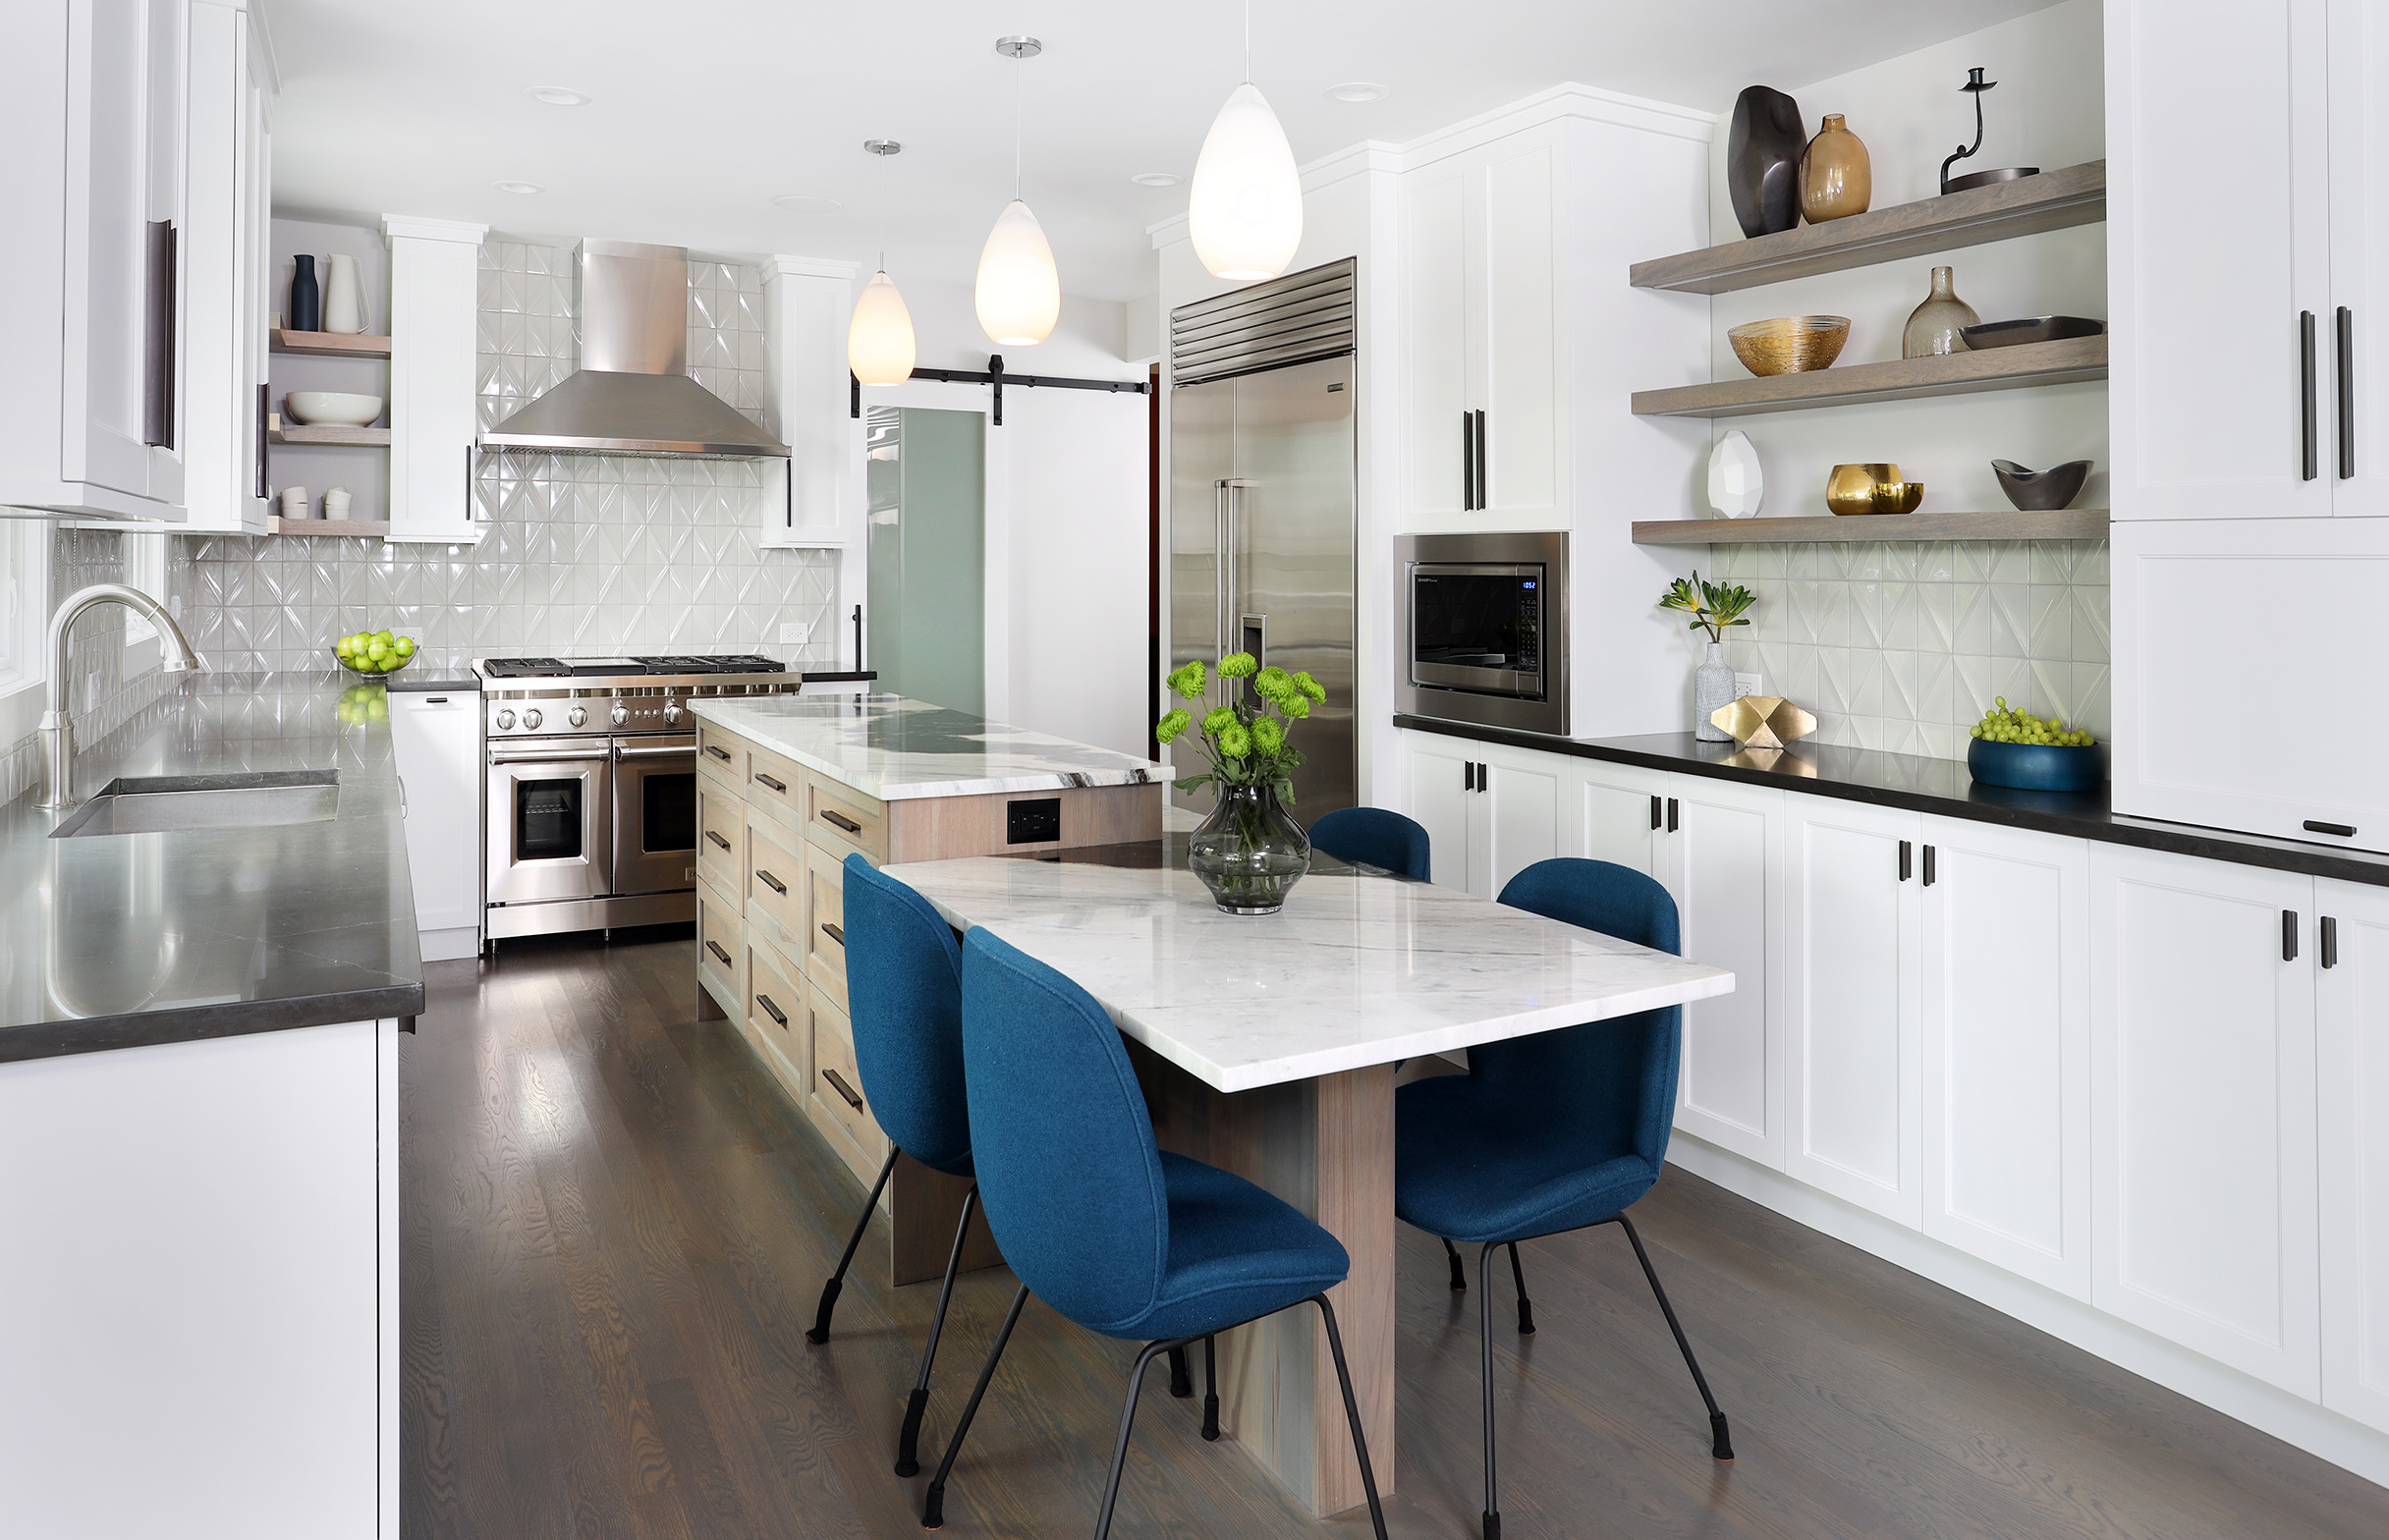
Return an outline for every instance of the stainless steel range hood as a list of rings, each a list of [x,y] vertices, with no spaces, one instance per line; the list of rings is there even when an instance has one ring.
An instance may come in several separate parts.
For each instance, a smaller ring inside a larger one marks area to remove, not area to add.
[[[582,243],[576,268],[576,314],[581,321],[581,369],[479,438],[483,448],[558,453],[722,459],[789,458],[791,450],[687,375],[688,288],[686,248],[589,239]]]

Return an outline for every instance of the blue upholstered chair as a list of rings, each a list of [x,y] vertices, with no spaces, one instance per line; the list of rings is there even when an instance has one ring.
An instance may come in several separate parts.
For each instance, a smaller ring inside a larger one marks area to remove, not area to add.
[[[1343,860],[1372,865],[1420,882],[1431,881],[1429,834],[1420,824],[1397,812],[1372,807],[1354,807],[1331,812],[1318,819],[1307,832],[1312,846]]]
[[[1671,1007],[1472,1048],[1470,1073],[1416,1080],[1397,1091],[1396,1212],[1402,1220],[1443,1238],[1456,1290],[1468,1287],[1454,1239],[1478,1244],[1485,1450],[1484,1535],[1499,1540],[1492,1373],[1491,1267],[1494,1251],[1507,1247],[1519,1298],[1519,1332],[1535,1331],[1518,1251],[1520,1241],[1615,1222],[1626,1232],[1707,1407],[1715,1458],[1733,1458],[1728,1427],[1626,1210],[1657,1182],[1670,1133],[1678,1072],[1681,1007]],[[1661,884],[1632,869],[1602,861],[1560,857],[1539,862],[1519,873],[1500,894],[1501,903],[1670,954],[1680,952],[1677,908]]]
[[[939,1528],[947,1478],[1011,1334],[1031,1292],[1062,1315],[1104,1336],[1147,1341],[1132,1373],[1096,1529],[1097,1540],[1108,1534],[1141,1382],[1155,1355],[1201,1341],[1206,1357],[1205,1439],[1218,1438],[1214,1333],[1309,1301],[1319,1308],[1337,1371],[1376,1535],[1385,1540],[1382,1513],[1335,1318],[1325,1291],[1348,1276],[1349,1254],[1335,1238],[1281,1200],[1236,1175],[1158,1149],[1145,1103],[1117,1028],[1081,986],[977,927],[964,941],[964,1040],[975,1166],[987,1221],[1021,1286],[925,1498],[923,1527]]]
[[[961,954],[953,930],[916,891],[876,871],[860,854],[849,854],[844,864],[845,951],[857,1067],[873,1116],[892,1143],[889,1155],[878,1174],[836,1270],[825,1285],[808,1342],[827,1343],[835,1301],[879,1197],[901,1153],[944,1174],[972,1177],[972,1141],[964,1080]],[[966,1194],[950,1260],[899,1436],[896,1474],[917,1475],[918,1432],[928,1395],[931,1371],[977,1195],[975,1187]]]

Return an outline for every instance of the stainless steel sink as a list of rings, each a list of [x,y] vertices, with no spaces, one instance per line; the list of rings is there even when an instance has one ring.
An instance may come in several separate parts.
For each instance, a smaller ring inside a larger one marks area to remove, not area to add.
[[[337,814],[339,790],[337,770],[249,773],[189,777],[118,778],[51,832],[50,839],[217,829],[272,827],[332,820]]]

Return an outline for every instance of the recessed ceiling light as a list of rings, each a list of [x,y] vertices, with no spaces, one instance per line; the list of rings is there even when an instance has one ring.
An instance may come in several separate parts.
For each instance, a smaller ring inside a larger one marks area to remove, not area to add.
[[[593,99],[586,93],[561,86],[544,86],[531,89],[528,93],[534,100],[547,105],[566,107],[586,105]]]
[[[535,194],[545,191],[542,186],[521,181],[499,181],[492,184],[494,190],[517,194]]]
[[[802,214],[813,214],[831,212],[843,207],[840,200],[824,196],[802,194],[789,194],[772,198],[774,205],[788,212]]]
[[[1350,103],[1361,103],[1378,100],[1389,94],[1389,88],[1381,83],[1366,82],[1350,82],[1330,86],[1326,93],[1331,100]]]
[[[1138,185],[1153,188],[1164,188],[1177,185],[1181,180],[1177,175],[1158,172],[1146,172],[1132,175],[1131,181]]]
[[[882,157],[893,156],[901,153],[903,146],[901,142],[888,138],[873,138],[864,141],[863,147],[867,153]]]

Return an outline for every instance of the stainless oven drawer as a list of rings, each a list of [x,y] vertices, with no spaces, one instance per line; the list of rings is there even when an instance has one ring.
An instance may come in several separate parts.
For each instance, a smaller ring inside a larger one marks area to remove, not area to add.
[[[490,752],[487,776],[487,899],[492,905],[601,897],[611,892],[612,754],[610,742],[603,739],[516,745]]]
[[[616,739],[613,774],[612,846],[612,892],[635,894],[694,889],[697,869],[696,752],[694,734]]]

